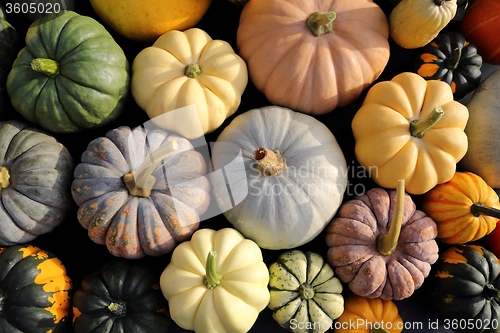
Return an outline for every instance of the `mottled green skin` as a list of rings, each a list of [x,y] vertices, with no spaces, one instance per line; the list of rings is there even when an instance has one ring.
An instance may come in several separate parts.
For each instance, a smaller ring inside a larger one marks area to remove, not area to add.
[[[6,91],[6,81],[9,72],[20,48],[20,43],[18,34],[14,27],[7,22],[3,8],[0,3],[0,116],[4,113],[8,102],[8,97]]]
[[[167,332],[171,321],[167,311],[168,303],[158,286],[160,276],[148,266],[138,262],[133,262],[122,259],[113,259],[105,264],[100,271],[96,271],[88,275],[83,279],[81,287],[75,294],[73,298],[74,314],[74,333],[89,333],[93,332],[108,333],[112,332],[133,333],[160,333]]]
[[[19,54],[7,79],[7,90],[14,108],[26,119],[56,133],[71,133],[102,126],[117,118],[123,110],[129,90],[129,63],[123,51],[103,26],[92,18],[69,11],[58,15],[45,15],[30,26],[26,36],[26,45]],[[31,61],[36,58],[54,59],[58,64],[58,73],[54,78],[31,69]]]
[[[29,19],[33,21],[41,17],[46,14],[49,14],[49,10],[55,11],[53,5],[59,3],[61,10],[74,10],[75,6],[75,0],[12,0],[8,1],[14,4],[18,3],[19,4],[28,4],[26,5],[34,4],[38,6],[35,13],[28,12],[23,14]],[[42,8],[46,11],[40,10]],[[40,6],[37,5],[41,4]]]

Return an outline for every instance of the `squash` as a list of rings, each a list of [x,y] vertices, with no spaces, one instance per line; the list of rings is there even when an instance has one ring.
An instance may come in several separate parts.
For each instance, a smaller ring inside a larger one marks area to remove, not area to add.
[[[438,185],[423,195],[421,202],[421,209],[436,222],[438,229],[438,237],[443,243],[452,244],[462,244],[475,241],[480,239],[492,232],[500,218],[500,203],[498,195],[481,177],[469,172],[456,172],[452,179],[445,183]]]
[[[474,0],[467,8],[462,18],[459,29],[466,39],[472,42],[477,46],[479,54],[483,57],[484,61],[493,64],[500,65],[500,42],[497,35],[500,30],[500,2],[493,0]]]
[[[259,314],[269,304],[270,296],[268,289],[269,275],[268,269],[263,259],[261,250],[254,241],[246,239],[238,232],[231,228],[224,228],[217,231],[210,229],[201,229],[195,232],[190,240],[179,244],[172,253],[171,260],[160,276],[160,287],[169,304],[169,309],[172,320],[179,326],[186,330],[193,330],[197,333],[211,333],[224,332],[243,333],[249,331],[255,322]]]
[[[468,149],[463,159],[459,162],[459,166],[465,171],[469,171],[478,175],[490,186],[495,189],[500,188],[500,137],[496,129],[500,126],[500,68],[495,70],[485,78],[475,90],[467,105],[469,112],[469,119],[465,131],[468,138]]]
[[[221,211],[229,222],[246,237],[252,239],[262,248],[275,250],[294,248],[313,240],[324,228],[333,217],[342,202],[347,185],[347,170],[345,158],[332,132],[322,123],[308,115],[277,106],[269,106],[251,110],[237,116],[221,133],[212,148],[212,162],[215,170],[224,168],[227,175],[228,183],[212,181],[214,196]],[[225,195],[228,185],[232,192],[235,207],[229,205]],[[234,161],[240,162],[243,167],[226,167]]]
[[[373,333],[377,332],[396,333],[402,332],[404,327],[404,323],[400,315],[396,303],[390,300],[383,300],[379,298],[368,298],[350,294],[352,295],[345,297],[344,309],[343,314],[335,321],[335,333]]]
[[[188,139],[197,138],[218,128],[224,121],[228,117],[236,111],[239,105],[248,80],[246,64],[233,50],[229,43],[221,40],[213,40],[204,30],[193,28],[183,32],[175,30],[163,34],[153,45],[142,50],[133,61],[131,91],[136,102],[158,126],[171,131],[175,131]],[[191,115],[181,108],[195,105],[195,112]]]
[[[0,123],[0,196],[2,204],[0,208],[0,246],[9,246],[28,242],[41,235],[49,233],[63,222],[73,208],[73,203],[70,190],[74,165],[73,159],[67,149],[53,137],[39,130],[19,121],[5,121]]]
[[[27,120],[53,132],[60,133],[74,133],[85,129],[101,127],[115,119],[122,113],[128,92],[129,84],[129,65],[124,52],[102,25],[91,17],[83,16],[71,11],[54,14],[47,14],[31,24],[25,39],[26,45],[20,52],[7,78],[7,90],[14,108]]]
[[[289,0],[285,2],[277,0],[252,0],[243,7],[237,32],[237,46],[242,57],[247,63],[251,80],[258,90],[264,94],[271,104],[286,107],[293,110],[315,115],[329,113],[337,107],[345,106],[356,100],[367,87],[378,78],[387,65],[389,57],[389,35],[387,17],[378,5],[370,0],[351,1],[347,0],[325,1]]]
[[[6,91],[6,82],[8,74],[10,72],[13,63],[21,46],[19,36],[16,30],[6,19],[3,7],[0,7],[0,116],[4,114],[9,103]]]
[[[39,18],[47,14],[53,13],[57,13],[68,10],[75,10],[75,0],[11,0],[9,4],[14,12],[19,12],[26,16],[29,20],[34,21]]]
[[[457,0],[401,0],[392,10],[389,17],[390,36],[395,43],[400,46],[407,49],[413,49],[422,47],[431,42],[439,33],[454,17],[457,11]]]
[[[147,256],[159,256],[171,252],[177,244],[188,239],[199,226],[200,217],[207,209],[210,202],[210,185],[205,175],[207,167],[203,156],[195,150],[188,140],[159,129],[139,126],[132,129],[125,125],[107,132],[105,136],[96,138],[89,143],[74,171],[74,178],[71,188],[73,198],[79,207],[77,213],[78,221],[88,232],[90,239],[96,243],[106,245],[110,253],[116,256],[131,259]]]
[[[410,297],[416,289],[420,288],[430,272],[431,266],[438,258],[438,246],[435,240],[437,233],[436,223],[422,211],[416,209],[416,205],[408,194],[404,192],[404,180],[400,180],[396,190],[389,190],[378,188],[372,188],[364,194],[343,204],[336,216],[326,228],[327,260],[340,280],[347,285],[354,294],[369,298],[380,298],[384,300],[401,300]]]
[[[370,88],[360,108],[354,116],[351,125],[355,141],[355,155],[360,164],[370,171],[370,175],[380,187],[395,188],[398,179],[405,179],[406,191],[411,194],[423,194],[438,184],[446,182],[452,178],[456,170],[456,164],[466,153],[468,146],[468,140],[464,130],[469,116],[467,107],[454,100],[451,87],[443,81],[433,80],[427,81],[417,74],[409,72],[404,72],[395,76],[392,80],[379,82]]]
[[[477,53],[477,49],[475,45],[467,41],[459,32],[453,31],[445,31],[439,33],[435,39],[422,48],[417,50],[415,56],[410,65],[411,71],[418,74],[427,80],[441,80],[447,83],[451,86],[455,101],[461,99],[467,94],[475,89],[481,81],[481,75],[482,57]]]
[[[73,295],[73,321],[74,333],[88,333],[97,331],[101,333],[119,332],[128,333],[166,333],[170,324],[170,318],[167,310],[168,304],[159,287],[159,280],[160,274],[150,266],[142,262],[125,260],[121,258],[116,258],[108,261],[99,269],[85,276],[79,289]]]
[[[150,0],[143,2],[139,2],[135,0],[89,0],[95,12],[102,21],[113,30],[130,40],[142,42],[152,42],[166,32],[173,30],[178,30],[182,31],[194,27],[203,17],[211,5],[212,0]]]
[[[489,332],[497,332],[500,315],[500,300],[499,296],[500,288],[500,265],[497,257],[483,247],[476,245],[457,245],[447,249],[441,253],[439,259],[435,265],[435,273],[433,283],[432,298],[435,311],[443,318],[475,323],[471,326],[459,325],[453,331],[474,333]]]
[[[65,266],[53,253],[31,245],[18,245],[0,249],[0,311],[1,315],[0,326],[0,332],[40,332],[63,333],[69,332],[71,328],[71,298],[73,290],[72,280],[67,274]]]
[[[308,251],[292,250],[280,254],[276,261],[269,266],[269,276],[270,302],[268,306],[273,312],[273,318],[280,326],[295,333],[309,332],[322,333],[333,327],[333,321],[341,315],[344,310],[344,300],[342,294],[342,286],[331,267],[325,262],[320,254]]]

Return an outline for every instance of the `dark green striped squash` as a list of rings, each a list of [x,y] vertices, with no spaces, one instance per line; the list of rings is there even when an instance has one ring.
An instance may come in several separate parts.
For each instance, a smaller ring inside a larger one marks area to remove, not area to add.
[[[75,293],[73,299],[73,325],[75,333],[110,333],[114,332],[127,333],[166,333],[171,321],[168,312],[168,304],[159,286],[160,273],[155,271],[145,263],[116,258],[105,263],[100,270],[95,271],[84,277],[80,288]]]
[[[77,216],[81,225],[88,230],[89,237],[96,243],[106,245],[110,253],[116,256],[135,259],[147,256],[158,256],[171,252],[177,244],[188,239],[199,228],[200,217],[208,208],[210,201],[210,183],[205,176],[207,165],[202,155],[196,151],[188,140],[160,129],[150,129],[140,126],[133,129],[123,126],[107,132],[106,136],[94,139],[88,146],[74,172],[74,180],[71,187],[74,200],[79,205]]]
[[[72,281],[68,276],[65,268],[61,261],[52,253],[31,245],[19,245],[0,249],[0,332],[5,333],[68,333],[71,327],[71,309]]]
[[[72,11],[62,13],[45,15],[31,24],[25,39],[26,45],[18,55],[7,78],[7,90],[16,111],[29,121],[37,124],[50,131],[58,133],[70,133],[103,126],[115,119],[122,113],[129,89],[129,63],[123,51],[110,34],[103,26],[91,17],[80,15]]]
[[[457,245],[443,251],[435,265],[433,296],[435,309],[440,316],[452,320],[459,320],[474,325],[457,325],[453,330],[457,332],[479,333],[484,332],[500,332],[500,265],[496,256],[485,248],[478,245]]]
[[[482,57],[478,54],[476,46],[468,41],[458,32],[449,30],[440,32],[435,39],[423,47],[415,51],[415,56],[410,64],[410,71],[415,72],[427,80],[440,80],[447,83],[451,86],[455,101],[460,99],[473,90],[479,85],[481,78]]]

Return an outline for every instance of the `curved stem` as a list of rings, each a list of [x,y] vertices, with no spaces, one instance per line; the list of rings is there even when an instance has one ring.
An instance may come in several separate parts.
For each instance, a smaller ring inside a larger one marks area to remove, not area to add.
[[[218,286],[221,282],[222,276],[216,272],[216,257],[217,255],[215,251],[210,251],[208,254],[206,264],[206,273],[204,281],[205,286],[208,288],[212,289]]]
[[[494,298],[499,299],[500,297],[500,291],[493,286],[492,284],[488,283],[487,285],[486,283],[484,290],[483,289],[483,294],[487,300],[488,299]]]
[[[489,216],[500,219],[500,209],[499,209],[492,207],[486,206],[480,202],[478,202],[471,205],[471,209],[470,210],[472,215],[479,217],[480,215],[484,215]]]
[[[426,131],[433,127],[442,117],[444,114],[444,110],[440,106],[436,106],[432,112],[428,119],[422,121],[420,119],[412,121],[410,124],[410,131],[411,135],[418,138],[422,138]]]
[[[318,37],[333,30],[332,22],[335,20],[336,16],[335,12],[323,12],[317,11],[311,15],[308,19],[306,23],[308,27],[315,36]]]
[[[195,78],[196,79],[201,73],[201,69],[199,65],[195,63],[188,64],[185,68],[184,74],[189,77],[191,78]]]
[[[278,151],[273,151],[263,147],[260,147],[254,151],[254,158],[257,162],[257,169],[263,174],[269,176],[275,175],[285,169],[286,169],[286,162],[284,158],[280,154]]]
[[[31,68],[35,71],[46,75],[52,78],[57,76],[59,73],[59,65],[57,61],[51,59],[45,58],[36,58],[32,60],[31,64]]]
[[[396,250],[400,233],[401,231],[404,210],[405,192],[405,186],[404,179],[399,179],[397,183],[396,194],[396,201],[393,216],[390,222],[390,227],[388,233],[379,235],[377,239],[377,249],[379,253],[385,256],[390,255]]]
[[[453,48],[453,53],[451,58],[447,60],[446,64],[448,69],[455,69],[458,67],[460,59],[461,59],[462,49],[460,48],[455,48],[454,50]]]
[[[0,190],[7,188],[10,184],[10,174],[7,168],[2,166],[1,168],[0,166]]]

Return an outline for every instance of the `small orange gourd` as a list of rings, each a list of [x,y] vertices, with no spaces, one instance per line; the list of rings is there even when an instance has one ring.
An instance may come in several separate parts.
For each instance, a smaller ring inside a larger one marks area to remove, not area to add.
[[[495,191],[479,176],[470,172],[456,172],[452,179],[445,183],[438,185],[422,196],[422,210],[436,222],[438,229],[438,239],[447,244],[463,244],[469,242],[475,241],[492,232],[500,218],[500,204],[499,197]]]

